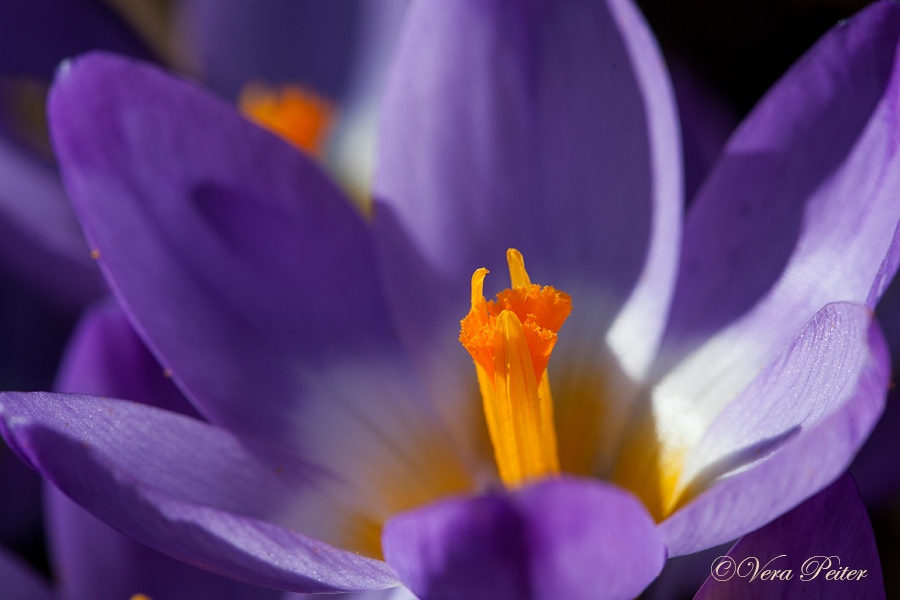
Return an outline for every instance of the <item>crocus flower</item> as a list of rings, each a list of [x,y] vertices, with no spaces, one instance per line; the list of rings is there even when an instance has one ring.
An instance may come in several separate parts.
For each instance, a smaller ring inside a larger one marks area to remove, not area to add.
[[[773,89],[736,132],[697,196],[681,237],[680,146],[671,90],[653,38],[633,6],[626,2],[419,1],[411,7],[384,102],[374,216],[366,223],[313,163],[192,84],[127,59],[97,53],[76,60],[59,74],[50,98],[50,127],[67,190],[109,282],[133,323],[173,379],[210,423],[139,404],[86,396],[7,393],[0,400],[3,436],[20,456],[85,508],[133,538],[172,556],[247,582],[303,592],[388,588],[402,582],[421,598],[631,598],[658,573],[666,557],[710,547],[759,528],[842,474],[882,409],[890,362],[871,310],[896,269],[894,235],[900,215],[893,115],[898,101],[894,61],[900,29],[900,7],[880,2],[831,32]],[[482,285],[502,290],[507,254],[513,283],[494,306],[485,303]],[[459,320],[471,311],[478,327],[464,336],[477,365],[459,343]],[[561,327],[556,302],[571,297],[571,314]]]
[[[743,537],[723,556],[711,562],[711,575],[697,594],[695,600],[729,599],[734,600],[810,597],[829,599],[859,598],[869,600],[882,600],[886,597],[881,567],[872,527],[853,478],[847,473],[831,485],[789,512],[761,529]]]

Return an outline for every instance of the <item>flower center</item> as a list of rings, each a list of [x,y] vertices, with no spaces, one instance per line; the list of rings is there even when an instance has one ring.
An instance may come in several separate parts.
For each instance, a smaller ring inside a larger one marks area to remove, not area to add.
[[[240,95],[239,106],[242,113],[253,122],[275,133],[296,146],[316,156],[320,156],[325,139],[334,117],[334,112],[330,103],[312,92],[295,85],[286,85],[278,89],[266,87],[257,83],[251,83],[244,87]]]
[[[474,359],[489,433],[500,475],[507,487],[514,488],[537,478],[558,474],[560,470],[553,416],[553,406],[546,366],[557,338],[557,332],[571,311],[571,297],[548,286],[543,287],[531,283],[520,251],[510,248],[507,252],[512,288],[499,293],[496,300],[486,301],[483,295],[483,282],[488,269],[478,269],[472,276],[471,310],[461,323],[460,341]]]

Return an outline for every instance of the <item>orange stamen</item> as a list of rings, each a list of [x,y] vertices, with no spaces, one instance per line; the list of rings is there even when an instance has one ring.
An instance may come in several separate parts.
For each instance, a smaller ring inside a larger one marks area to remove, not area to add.
[[[571,311],[571,298],[549,286],[541,287],[530,282],[521,253],[512,248],[506,253],[513,287],[497,294],[497,299],[487,302],[483,296],[483,282],[488,270],[480,269],[473,274],[471,310],[461,323],[460,341],[475,361],[488,427],[501,477],[508,487],[516,487],[526,480],[560,472],[552,413],[552,400],[546,368],[560,328]]]
[[[250,83],[242,90],[239,101],[239,108],[244,115],[259,125],[270,130],[295,145],[315,155],[320,157],[325,139],[334,118],[334,112],[330,103],[312,92],[295,85],[286,85],[279,89],[269,88],[257,83]]]

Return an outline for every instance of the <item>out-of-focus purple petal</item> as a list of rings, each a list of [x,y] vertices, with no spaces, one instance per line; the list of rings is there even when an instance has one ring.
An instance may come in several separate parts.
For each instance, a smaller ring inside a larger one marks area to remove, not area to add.
[[[0,544],[19,545],[37,537],[40,530],[40,479],[18,459],[4,443],[0,443]]]
[[[346,96],[341,105],[335,130],[329,137],[327,149],[328,162],[343,184],[357,196],[369,200],[376,161],[377,126],[384,86],[400,32],[403,19],[411,0],[362,0],[360,7],[361,25]]]
[[[684,163],[684,180],[686,201],[689,206],[701,184],[717,159],[729,136],[739,123],[739,116],[736,109],[732,106],[708,83],[685,63],[675,60],[668,63],[678,105],[678,109],[681,126]]]
[[[596,598],[600,589],[609,600],[634,598],[661,571],[666,553],[649,514],[637,499],[620,488],[593,481],[564,478],[541,482],[511,493],[497,493],[471,498],[447,499],[392,518],[385,527],[383,541],[386,558],[405,584],[422,600],[441,599],[581,599]]]
[[[754,530],[798,503],[843,472],[877,420],[883,408],[891,365],[884,339],[867,306],[837,303],[822,310],[772,364],[762,371],[750,386],[722,411],[689,456],[681,479],[689,494],[708,488],[660,524],[670,555],[686,554],[732,539],[743,532]]]
[[[56,171],[39,159],[32,157],[10,141],[0,137],[0,260],[7,269],[31,284],[50,294],[57,303],[70,308],[79,308],[102,296],[106,288],[99,271],[91,259],[89,250]]]
[[[239,0],[190,0],[185,6],[206,81],[215,90],[229,98],[236,98],[241,87],[251,80],[264,80],[272,83],[300,82],[333,99],[342,99],[346,91],[360,27],[360,0],[329,0],[325,2],[310,0],[264,0],[248,4]]]
[[[0,547],[0,581],[2,585],[3,597],[10,600],[52,600],[52,596],[47,585],[38,575]]]
[[[488,294],[506,287],[505,250],[514,246],[523,252],[532,280],[572,293],[577,305],[570,320],[586,320],[589,338],[601,339],[643,274],[648,290],[640,295],[648,305],[640,313],[647,334],[630,337],[639,366],[653,353],[667,308],[677,249],[681,198],[681,159],[674,99],[653,38],[636,9],[627,1],[526,2],[497,0],[446,3],[425,0],[411,5],[384,99],[375,187],[376,227],[391,301],[410,344],[455,342],[459,318],[468,311],[470,277],[476,268],[487,267],[496,275],[486,280]],[[584,309],[577,309],[580,291]]]
[[[852,477],[847,473],[826,489],[768,525],[741,538],[725,555],[711,565],[711,575],[696,596],[694,600],[762,600],[813,597],[823,600],[882,600],[886,597],[879,557],[871,524]],[[773,578],[767,570],[792,570],[790,579]]]
[[[137,335],[118,304],[111,300],[90,309],[84,314],[72,337],[58,372],[55,388],[58,392],[87,394],[127,399],[198,418],[199,414],[177,388]]]
[[[50,528],[53,556],[53,564],[61,597],[67,600],[120,600],[129,598],[137,592],[155,599],[188,600],[204,599],[229,600],[275,600],[283,593],[277,590],[252,586],[222,577],[171,558],[134,541],[115,531],[69,499],[49,483],[45,488],[45,513]]]
[[[109,55],[91,54],[74,61],[58,79],[50,95],[50,123],[63,177],[92,245],[100,251],[100,264],[143,338],[205,415],[228,428],[271,438],[291,436],[300,411],[309,405],[310,386],[321,385],[322,372],[388,360],[399,349],[380,291],[368,229],[354,209],[309,159],[279,139],[244,120],[232,108],[193,85],[151,67]]]
[[[298,462],[278,449],[256,443],[251,448],[218,428],[187,417],[135,403],[76,395],[6,393],[0,397],[0,430],[10,446],[24,460],[82,506],[124,534],[173,557],[247,583],[302,592],[346,591],[386,588],[397,583],[386,564],[341,550],[295,531],[323,526],[312,516],[294,506],[308,490],[312,494],[330,475]]]
[[[145,58],[150,56],[145,46],[133,36],[112,11],[101,3],[88,0],[30,0],[26,2],[6,2],[3,7],[3,17],[0,21],[0,75],[12,74],[37,76],[49,80],[61,59],[95,49],[103,49]]]
[[[896,107],[900,101],[900,71],[894,62],[900,36],[900,4],[883,2],[866,7],[861,13],[830,31],[775,85],[730,140],[688,215],[679,281],[659,366],[662,379],[653,392],[654,405],[666,412],[665,429],[701,433],[719,411],[749,384],[818,310],[831,301],[852,301],[873,306],[895,271],[898,257],[896,232],[900,213],[900,128]]]
[[[711,548],[691,555],[679,556],[668,559],[662,572],[641,595],[641,600],[685,600],[692,597],[703,584],[710,573],[710,564],[718,557],[724,554],[732,544],[728,544]]]
[[[850,468],[859,488],[860,494],[868,507],[883,506],[895,497],[900,485],[900,469],[895,468],[900,464],[900,441],[897,434],[900,429],[900,397],[895,390],[890,390],[883,413],[854,460]]]
[[[54,565],[63,597],[69,600],[119,600],[140,592],[150,597],[189,600],[196,598],[213,598],[243,600],[279,597],[280,592],[239,583],[175,560],[120,534],[74,503],[50,484],[45,489],[46,522]],[[126,317],[113,301],[88,310],[74,334],[60,369],[56,390],[126,398],[194,416],[199,416],[171,381],[134,332]]]
[[[850,468],[864,502],[871,509],[885,504],[891,500],[900,488],[900,469],[895,468],[900,462],[900,437],[896,436],[900,428],[900,398],[896,386],[892,385],[888,395],[884,412],[872,432],[859,452]],[[881,326],[894,360],[900,355],[900,279],[895,278],[876,308],[876,316]],[[894,361],[894,373],[900,372],[898,365]]]

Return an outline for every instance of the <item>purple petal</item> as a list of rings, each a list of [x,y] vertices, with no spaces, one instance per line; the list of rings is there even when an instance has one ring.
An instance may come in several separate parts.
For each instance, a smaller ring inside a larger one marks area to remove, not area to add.
[[[177,388],[139,338],[119,306],[111,299],[106,302],[90,309],[84,314],[71,339],[60,367],[54,388],[61,392],[87,394],[132,400],[198,418],[199,415]]]
[[[712,86],[686,64],[677,60],[669,63],[675,93],[677,98],[682,135],[685,174],[684,179],[686,200],[689,205],[704,179],[715,163],[729,136],[738,124],[740,119],[736,109]]]
[[[387,77],[406,12],[411,0],[362,0],[360,6],[361,25],[346,96],[342,102],[335,129],[329,136],[327,148],[327,162],[342,183],[358,198],[370,199],[376,159],[377,130],[380,105]]]
[[[344,96],[353,62],[361,16],[358,0],[332,0],[325,2],[286,0],[262,0],[251,4],[232,0],[192,0],[185,5],[206,81],[215,90],[229,98],[236,98],[242,86],[251,80],[264,80],[272,83],[291,82],[302,83],[331,98],[340,99]]]
[[[30,155],[13,143],[0,136],[0,260],[8,270],[48,294],[61,305],[78,309],[102,296],[106,288],[98,269],[91,259],[89,250],[56,171],[40,159]]]
[[[387,524],[382,538],[387,559],[405,584],[421,599],[514,600],[565,598],[569,599],[596,598],[599,589],[607,599],[632,599],[661,571],[666,554],[651,517],[637,499],[620,488],[593,481],[561,478],[532,485],[515,492],[445,500],[395,517]]]
[[[889,392],[884,411],[867,440],[855,458],[850,468],[864,502],[870,507],[881,507],[891,504],[900,488],[900,469],[895,468],[900,462],[900,440],[896,434],[900,429],[900,398],[895,388]]]
[[[459,319],[468,311],[470,275],[481,266],[497,274],[487,281],[493,291],[506,287],[505,250],[511,246],[522,250],[533,281],[558,287],[583,301],[571,318],[587,323],[586,339],[601,340],[631,293],[641,307],[619,335],[631,338],[636,356],[625,359],[638,372],[654,351],[667,307],[679,233],[681,198],[681,171],[677,121],[672,94],[655,42],[637,11],[628,1],[525,2],[500,0],[456,2],[422,1],[411,6],[385,96],[374,195],[377,201],[375,225],[392,303],[410,345],[455,342]],[[627,336],[641,324],[646,335]],[[455,361],[466,357],[457,350]]]
[[[142,593],[154,599],[190,600],[207,598],[221,600],[274,600],[280,598],[282,591],[251,586],[216,575],[163,555],[124,536],[108,526],[70,500],[53,486],[47,485],[45,489],[45,502],[54,568],[59,583],[61,596],[70,600],[120,600],[129,598],[136,593]]]
[[[15,546],[27,543],[38,537],[41,527],[40,500],[40,478],[15,457],[5,443],[0,443],[0,543]]]
[[[158,551],[225,576],[256,585],[305,592],[344,591],[386,588],[397,583],[386,564],[341,550],[295,531],[328,527],[297,505],[306,493],[313,494],[330,476],[301,463],[279,450],[256,443],[249,446],[221,430],[199,421],[136,403],[73,395],[7,393],[0,397],[0,428],[5,439],[19,456],[79,504],[121,532]],[[333,506],[343,501],[334,497]]]
[[[55,68],[64,58],[95,49],[103,49],[128,54],[139,57],[150,57],[146,47],[134,37],[110,9],[98,3],[87,0],[30,0],[26,2],[4,2],[3,18],[0,22],[0,74],[33,75],[49,80]]]
[[[0,580],[4,597],[10,600],[51,600],[52,596],[47,585],[38,575],[0,547]]]
[[[900,489],[900,470],[894,467],[900,463],[900,438],[896,434],[900,425],[900,395],[893,385],[887,399],[885,409],[875,428],[859,452],[850,468],[864,501],[869,508],[888,504]],[[900,279],[895,279],[876,308],[876,316],[884,332],[892,357],[900,357]],[[900,372],[895,361],[893,373]]]
[[[325,371],[389,360],[396,348],[386,307],[380,296],[369,233],[363,220],[309,159],[279,139],[247,122],[228,106],[193,85],[148,66],[108,55],[92,54],[77,60],[61,74],[51,93],[49,112],[52,132],[63,177],[92,245],[100,251],[100,264],[143,338],[205,415],[228,428],[269,437],[291,438],[300,407],[309,404],[309,386]]]
[[[896,125],[890,117],[900,86],[894,63],[900,29],[900,6],[881,1],[830,31],[777,83],[735,133],[688,219],[679,285],[673,310],[673,330],[682,334],[700,335],[727,325],[769,296],[805,291],[794,303],[797,308],[814,305],[813,312],[834,298],[833,283],[843,281],[840,300],[865,302],[894,272],[878,272],[891,245],[900,210],[892,200],[897,183],[890,173],[896,160]],[[830,277],[810,281],[811,274],[821,272],[826,259]],[[740,268],[742,277],[733,275]]]
[[[702,492],[660,524],[670,555],[686,554],[724,542],[759,527],[795,505],[842,473],[872,428],[883,408],[891,364],[882,334],[865,306],[837,303],[822,310],[771,365],[765,368],[747,389],[721,412],[689,455],[681,477],[687,497]]]
[[[761,529],[742,537],[727,554],[713,563],[711,575],[694,600],[747,600],[781,598],[813,597],[823,600],[882,600],[886,597],[878,553],[871,524],[852,477],[847,473],[833,484],[788,513]],[[773,578],[767,570],[791,570],[790,579]]]
[[[896,233],[900,212],[900,155],[897,151],[900,131],[895,108],[900,100],[900,72],[894,61],[900,35],[900,4],[886,2],[873,4],[851,20],[834,28],[772,89],[734,135],[697,198],[687,221],[679,282],[659,366],[660,374],[675,365],[654,390],[654,403],[673,415],[665,425],[673,430],[702,432],[720,410],[749,384],[762,366],[770,363],[811,317],[830,301],[852,301],[873,306],[896,269]]]
[[[724,554],[732,544],[728,544],[715,547],[693,554],[675,557],[669,559],[660,575],[654,581],[641,595],[641,600],[685,600],[692,597],[706,580],[710,572],[710,564],[718,557]]]
[[[51,485],[44,490],[48,529],[55,570],[64,589],[64,597],[72,599],[117,600],[139,592],[154,598],[190,599],[197,598],[219,598],[224,599],[278,598],[281,592],[255,587],[229,580],[167,557],[120,534],[74,503]],[[61,391],[126,398],[194,416],[197,412],[180,393],[134,332],[126,317],[114,302],[108,302],[87,312],[73,335],[58,377],[56,388]]]

